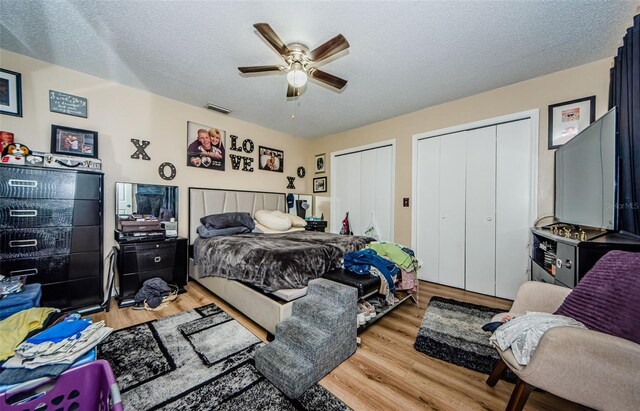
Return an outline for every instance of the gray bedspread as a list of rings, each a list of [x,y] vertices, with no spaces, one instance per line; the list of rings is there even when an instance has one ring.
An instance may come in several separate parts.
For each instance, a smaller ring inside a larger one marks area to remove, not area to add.
[[[310,231],[300,231],[291,233],[275,234],[264,234],[250,233],[208,238],[198,237],[194,243],[194,259],[199,268],[199,277],[217,276],[240,281],[257,287],[267,292],[272,292],[280,289],[305,287],[310,280],[321,277],[324,273],[341,266],[340,260],[346,252],[352,252],[363,248],[374,239],[361,236],[348,236]]]

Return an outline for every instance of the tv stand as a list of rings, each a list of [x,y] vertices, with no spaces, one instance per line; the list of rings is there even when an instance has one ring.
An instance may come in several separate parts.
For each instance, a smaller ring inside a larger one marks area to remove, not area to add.
[[[573,288],[604,254],[612,250],[620,250],[636,252],[640,252],[640,240],[622,233],[556,223],[549,226],[531,229],[531,248],[530,252],[531,268],[531,280],[541,281]]]

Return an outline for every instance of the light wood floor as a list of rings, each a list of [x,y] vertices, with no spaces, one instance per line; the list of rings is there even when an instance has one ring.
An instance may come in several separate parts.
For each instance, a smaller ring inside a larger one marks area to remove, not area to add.
[[[504,410],[514,385],[500,380],[494,389],[485,384],[486,375],[447,363],[427,356],[415,350],[413,345],[429,299],[434,295],[505,309],[512,305],[509,301],[421,281],[420,288],[420,304],[416,305],[410,300],[371,326],[360,335],[362,342],[356,353],[326,376],[320,383],[355,410],[409,410],[426,409],[449,410]],[[104,320],[110,327],[123,328],[214,302],[233,316],[261,339],[266,340],[266,331],[197,283],[191,281],[187,287],[188,292],[182,295],[169,307],[158,312],[140,311],[129,308],[119,309],[113,304],[110,312],[91,315],[94,320]],[[548,393],[536,391],[532,393],[524,410],[578,410],[584,408]]]

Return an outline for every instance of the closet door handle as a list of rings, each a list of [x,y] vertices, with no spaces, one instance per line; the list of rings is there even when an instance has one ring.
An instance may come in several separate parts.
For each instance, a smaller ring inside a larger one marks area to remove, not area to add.
[[[17,217],[21,218],[28,217],[36,217],[38,214],[37,210],[10,210],[9,213],[10,217]]]
[[[10,179],[8,182],[9,186],[15,187],[19,187],[34,188],[38,186],[38,181],[32,180],[31,180]]]
[[[33,275],[37,275],[38,273],[38,269],[36,268],[32,268],[30,269],[16,270],[10,271],[9,275],[28,275],[26,276]]]
[[[493,217],[487,217],[487,219],[485,220],[489,221],[489,222],[493,220]]]
[[[9,241],[9,247],[12,248],[30,247],[34,247],[38,245],[38,240],[36,239],[32,239],[28,240],[13,240]]]
[[[444,219],[442,220],[446,219],[446,215],[441,215],[441,219]]]

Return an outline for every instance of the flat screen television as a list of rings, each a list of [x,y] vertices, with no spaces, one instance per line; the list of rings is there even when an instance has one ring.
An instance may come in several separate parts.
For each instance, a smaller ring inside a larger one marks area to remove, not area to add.
[[[616,148],[617,142],[616,113],[615,107],[557,150],[555,154],[555,216],[561,223],[565,223],[611,230],[615,230],[617,221],[617,159]]]

